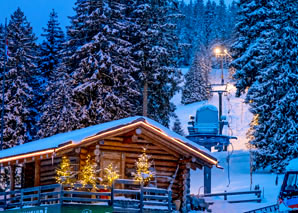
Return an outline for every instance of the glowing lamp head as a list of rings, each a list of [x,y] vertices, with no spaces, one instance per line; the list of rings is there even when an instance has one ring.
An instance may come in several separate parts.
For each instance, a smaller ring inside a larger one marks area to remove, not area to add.
[[[221,49],[218,47],[217,46],[214,50],[215,55],[220,55],[221,53]]]

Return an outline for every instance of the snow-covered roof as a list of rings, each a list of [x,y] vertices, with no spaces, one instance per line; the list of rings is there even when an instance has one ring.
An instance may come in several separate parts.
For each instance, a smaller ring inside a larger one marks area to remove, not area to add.
[[[7,149],[0,151],[0,159],[7,158],[13,156],[23,155],[28,153],[32,153],[50,149],[60,148],[69,143],[74,144],[79,144],[84,140],[110,130],[119,128],[135,122],[142,121],[147,124],[162,132],[171,138],[175,139],[190,147],[192,149],[194,149],[216,160],[216,159],[212,157],[209,151],[205,148],[176,133],[155,121],[146,117],[140,116],[134,116],[136,117],[131,117],[104,123],[84,128],[64,133],[57,134],[53,136],[30,142],[17,146]]]

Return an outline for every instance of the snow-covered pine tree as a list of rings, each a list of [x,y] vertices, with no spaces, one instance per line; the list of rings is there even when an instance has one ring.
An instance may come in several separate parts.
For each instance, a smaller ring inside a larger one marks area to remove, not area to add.
[[[68,37],[62,57],[63,59],[57,70],[56,75],[61,75],[65,77],[63,81],[61,80],[52,85],[54,88],[48,91],[56,91],[46,104],[46,109],[41,124],[46,129],[52,129],[51,133],[67,131],[92,125],[107,121],[135,115],[140,105],[138,96],[140,95],[133,75],[136,75],[137,70],[131,56],[131,44],[128,40],[128,33],[131,23],[125,16],[127,7],[123,4],[116,1],[81,0],[76,2],[75,10],[76,14],[71,18],[71,26],[69,26],[67,31]],[[57,114],[62,111],[68,112],[64,115],[56,116],[54,108]],[[65,92],[59,92],[59,88],[63,88],[64,86],[68,87],[63,89]],[[39,134],[45,135],[44,130]],[[48,115],[54,116],[53,118],[46,116]]]
[[[9,59],[7,65],[5,88],[5,106],[4,117],[5,121],[4,132],[4,144],[3,148],[7,148],[30,141],[35,133],[35,116],[37,115],[36,111],[33,107],[35,99],[34,89],[36,80],[36,65],[37,67],[36,51],[37,47],[35,43],[36,38],[32,31],[32,29],[23,12],[18,8],[12,15],[8,25],[8,33],[7,37],[8,39]],[[2,102],[2,95],[0,96],[0,102]]]
[[[136,75],[136,65],[132,58],[131,49],[132,45],[128,40],[130,27],[132,23],[125,17],[127,8],[125,4],[120,1],[103,1],[95,7],[93,2],[92,6],[84,5],[94,9],[89,10],[89,14],[84,22],[95,24],[96,26],[94,33],[90,33],[86,39],[86,42],[82,45],[78,51],[74,52],[74,57],[80,62],[72,74],[74,81],[74,90],[73,88],[74,99],[81,107],[81,113],[78,117],[82,118],[81,123],[87,125],[98,123],[135,115],[140,104],[138,102],[140,94],[137,87],[137,83],[132,75]],[[78,28],[75,33],[79,33],[83,29]],[[99,27],[97,23],[102,23]],[[95,28],[91,25],[91,29]]]
[[[47,137],[63,132],[65,132],[84,127],[79,122],[79,118],[77,118],[76,111],[80,110],[80,106],[75,102],[73,101],[72,94],[72,90],[71,77],[65,72],[64,74],[61,66],[61,70],[56,70],[54,75],[56,76],[57,80],[51,81],[46,90],[48,97],[44,103],[41,108],[42,114],[40,119],[38,123],[39,129],[38,133],[37,138],[42,138]]]
[[[2,79],[3,72],[4,66],[5,52],[4,47],[5,49],[5,32],[4,27],[0,22],[0,64],[1,76],[0,78]]]
[[[229,6],[228,8],[227,21],[227,35],[228,43],[232,43],[232,42],[234,38],[236,23],[238,11],[238,6],[236,2],[236,1],[233,0]]]
[[[269,23],[265,21],[269,18],[273,11],[271,11],[271,6],[272,2],[257,2],[253,0],[240,0],[239,5],[238,19],[236,27],[236,40],[231,49],[232,51],[232,56],[234,59],[230,66],[236,69],[236,74],[235,72],[234,77],[237,81],[236,85],[237,89],[236,95],[239,96],[249,87],[255,82],[260,70],[263,66],[263,59],[264,53],[261,52],[262,50],[259,38],[261,32],[267,29]]]
[[[216,5],[215,3],[208,0],[205,6],[203,17],[203,27],[202,31],[203,35],[202,40],[202,45],[203,45],[207,48],[205,49],[209,48],[209,47],[216,38],[216,34],[217,32],[213,29],[215,29],[216,21]]]
[[[167,126],[168,126],[171,113],[176,109],[170,101],[171,98],[179,88],[178,85],[180,81],[181,72],[177,68],[177,59],[179,58],[178,47],[178,38],[176,35],[176,27],[175,20],[180,17],[175,6],[172,1],[136,1],[135,8],[132,13],[132,17],[135,23],[136,32],[134,36],[134,51],[136,59],[139,64],[140,73],[139,77],[140,81],[140,88],[144,88],[146,80],[148,84],[148,116],[157,121]]]
[[[38,101],[36,101],[36,107],[39,112],[39,119],[37,120],[39,128],[44,128],[47,123],[43,123],[45,118],[45,114],[50,115],[51,113],[47,111],[48,104],[52,102],[59,105],[56,101],[58,97],[56,91],[56,87],[58,82],[62,82],[58,78],[58,67],[61,62],[61,52],[63,47],[64,37],[64,33],[59,25],[57,13],[53,9],[52,11],[46,28],[43,28],[44,32],[45,33],[41,35],[46,38],[39,47],[39,56],[40,58],[38,70],[39,68],[39,87],[35,89],[38,96]],[[44,136],[44,134],[48,136],[52,135],[52,127],[48,133],[44,132],[49,130],[47,128],[39,130],[35,137],[36,139]],[[51,117],[45,119],[52,119],[56,121],[61,115],[56,114],[54,119]],[[57,109],[57,106],[50,106],[49,110]],[[63,95],[66,88],[60,88],[60,91]],[[56,95],[53,97],[53,92]],[[43,120],[39,121],[41,117]],[[59,109],[56,113],[60,112]],[[51,99],[52,97],[55,101]],[[48,100],[50,97],[50,101]]]
[[[290,159],[298,157],[297,145],[298,133],[297,129],[298,123],[298,117],[296,111],[298,104],[297,84],[298,80],[297,74],[298,66],[297,58],[298,54],[297,46],[298,42],[298,23],[290,17],[298,17],[298,11],[296,10],[298,4],[295,0],[288,1],[280,0],[275,4],[269,3],[267,7],[270,12],[265,22],[267,27],[261,31],[258,37],[263,60],[263,66],[259,69],[259,73],[252,85],[248,90],[247,99],[250,100],[251,111],[258,116],[258,123],[252,127],[252,140],[249,142],[257,149],[255,152],[255,168],[263,168],[270,165],[273,170],[277,172],[282,172]],[[280,17],[278,14],[284,14]]]
[[[206,82],[207,79],[205,78],[206,74],[210,72],[211,67],[210,67],[209,63],[205,63],[209,60],[204,57],[207,57],[201,54],[199,52],[194,59],[194,61],[189,71],[186,73],[185,78],[185,84],[182,91],[182,98],[181,103],[184,104],[188,104],[199,101],[207,100],[208,98],[208,87],[207,89],[208,82]]]
[[[178,134],[184,136],[185,134],[181,126],[181,124],[180,120],[176,114],[175,117],[174,115],[175,120],[173,124],[172,130]]]
[[[48,94],[48,98],[43,105],[41,110],[43,113],[40,119],[38,137],[41,138],[50,136],[61,132],[65,132],[88,126],[80,121],[83,119],[92,121],[89,116],[81,114],[87,111],[77,103],[74,97],[73,92],[75,82],[73,78],[73,71],[78,68],[81,59],[88,56],[89,52],[82,52],[81,49],[84,44],[91,41],[92,37],[98,32],[97,28],[97,24],[92,18],[88,19],[90,13],[97,9],[100,13],[100,5],[102,5],[102,1],[86,0],[81,1],[76,1],[74,9],[76,13],[71,19],[71,24],[68,28],[67,35],[67,41],[63,44],[63,48],[61,51],[61,60],[58,66],[51,72],[49,84],[47,85],[46,92]],[[84,76],[86,79],[91,76]]]
[[[54,77],[53,73],[54,71],[57,67],[61,60],[60,53],[63,47],[63,42],[65,41],[64,34],[62,30],[58,21],[58,16],[54,9],[53,9],[51,13],[50,12],[50,17],[46,28],[43,28],[44,33],[42,35],[45,39],[42,43],[40,47],[40,61],[39,68],[41,71],[41,73],[46,83],[49,80],[56,80],[54,79],[50,79]],[[47,85],[47,83],[44,84]]]
[[[227,12],[227,8],[225,3],[224,0],[220,0],[218,5],[216,7],[215,14],[216,12],[215,23],[215,35],[216,39],[222,42],[226,41],[228,39],[227,35],[228,33],[228,29],[227,24],[228,26],[228,22],[227,18],[228,18]]]

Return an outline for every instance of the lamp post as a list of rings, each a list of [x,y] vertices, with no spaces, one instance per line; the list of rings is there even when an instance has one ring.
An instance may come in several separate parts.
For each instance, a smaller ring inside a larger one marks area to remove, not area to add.
[[[221,83],[223,86],[224,82],[223,69],[223,58],[227,55],[229,55],[230,56],[228,52],[227,53],[227,49],[220,47],[216,47],[214,50],[214,52],[216,57],[220,57],[221,60],[220,61],[221,65],[220,63],[221,69]]]

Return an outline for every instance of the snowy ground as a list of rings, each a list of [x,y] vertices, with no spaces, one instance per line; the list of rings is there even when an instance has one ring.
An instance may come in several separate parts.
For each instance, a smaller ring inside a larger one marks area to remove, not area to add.
[[[227,90],[228,92],[226,96],[223,96],[223,115],[226,115],[230,125],[230,128],[226,127],[224,129],[223,134],[232,135],[237,137],[237,140],[232,141],[233,147],[229,145],[229,153],[233,152],[230,159],[230,185],[229,182],[228,175],[227,152],[215,152],[211,153],[219,160],[219,163],[225,170],[221,170],[216,168],[212,168],[212,192],[224,192],[225,190],[229,192],[236,191],[245,191],[250,190],[250,167],[249,152],[246,146],[247,141],[246,134],[249,127],[249,123],[252,119],[252,115],[248,110],[248,106],[243,101],[243,97],[239,98],[234,97],[236,89],[228,77],[229,75],[227,70],[224,70],[224,77],[225,83],[228,82]],[[279,176],[278,185],[275,185],[277,175],[268,173],[262,172],[252,175],[252,189],[258,184],[263,191],[262,196],[262,203],[248,203],[230,204],[224,201],[222,196],[213,198],[215,201],[211,208],[214,213],[238,213],[259,208],[270,205],[276,204],[277,197],[282,181],[283,177]],[[177,108],[176,113],[180,120],[185,133],[187,136],[187,123],[189,120],[189,115],[195,115],[197,108],[206,104],[211,104],[218,107],[218,95],[214,94],[210,100],[186,105],[181,104],[181,93],[179,93],[171,100],[176,104]],[[202,170],[198,170],[191,173],[191,194],[203,194],[203,174]],[[220,82],[221,70],[215,68],[210,74],[210,82],[213,84],[219,84]],[[257,198],[253,195],[243,195],[238,197],[236,196],[228,197],[228,201],[233,199],[238,200],[242,199]],[[189,69],[182,69],[184,75]]]
[[[231,155],[230,166],[230,183],[229,185],[228,175],[227,152],[214,152],[213,156],[217,158],[224,169],[223,170],[215,168],[212,169],[212,193],[228,191],[226,192],[241,191],[246,191],[250,190],[250,181],[249,152],[238,150]],[[255,202],[247,203],[230,204],[224,201],[222,196],[212,198],[215,200],[214,205],[211,206],[212,212],[219,213],[238,213],[276,204],[278,194],[283,180],[283,176],[279,174],[277,186],[276,184],[276,174],[258,172],[252,175],[252,189],[254,189],[255,185],[258,185],[262,191],[262,202],[260,203]],[[191,193],[194,194],[203,193],[203,177],[203,173],[201,170],[191,171]],[[255,198],[257,197],[253,195],[243,195],[239,196],[232,196],[228,197],[228,200],[237,200]]]

